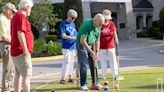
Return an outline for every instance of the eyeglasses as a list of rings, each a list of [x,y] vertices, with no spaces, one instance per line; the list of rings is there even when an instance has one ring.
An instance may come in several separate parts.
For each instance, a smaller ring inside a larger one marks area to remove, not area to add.
[[[73,20],[77,18],[72,17],[72,21]]]
[[[7,9],[10,10],[12,14],[16,14],[14,13],[16,12],[11,9]]]

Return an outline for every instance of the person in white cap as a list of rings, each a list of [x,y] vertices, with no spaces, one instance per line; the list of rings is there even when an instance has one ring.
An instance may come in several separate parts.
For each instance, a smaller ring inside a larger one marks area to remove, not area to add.
[[[32,64],[31,55],[33,47],[34,39],[33,34],[32,32],[30,23],[27,18],[30,15],[33,4],[32,0],[21,0],[18,6],[19,10],[14,16],[11,22],[11,55],[15,64],[15,73],[14,89],[15,91],[13,92],[21,92],[21,85],[22,83],[23,84],[23,92],[30,92],[30,79],[32,75]],[[22,78],[23,79],[23,83],[22,82]]]
[[[64,56],[64,61],[62,65],[61,71],[61,75],[62,77],[60,83],[61,84],[65,84],[66,82],[65,80],[67,76],[68,74],[69,76],[68,82],[69,82],[73,83],[74,81],[72,77],[73,68],[74,66],[75,56],[75,52],[76,46],[75,48],[76,38],[77,32],[76,27],[74,22],[75,20],[78,16],[77,12],[73,9],[69,9],[67,13],[67,19],[63,21],[60,25],[61,40],[62,44],[62,52]]]
[[[14,76],[14,64],[12,58],[10,54],[10,45],[11,41],[10,30],[11,32],[10,27],[10,22],[13,16],[17,11],[14,5],[15,4],[10,3],[6,3],[2,8],[3,10],[2,14],[0,16],[0,52],[2,59],[3,63],[3,67],[2,82],[2,92],[10,92],[12,91],[12,87],[14,86],[13,82]]]
[[[111,72],[114,79],[117,79],[119,77],[118,68],[118,63],[116,58],[115,47],[115,41],[117,45],[118,43],[119,45],[119,42],[116,30],[115,24],[111,21],[109,20],[112,20],[111,14],[113,13],[109,10],[105,9],[106,10],[102,10],[104,11],[102,12],[105,19],[105,23],[102,25],[101,29],[100,44],[100,54],[99,52],[100,56],[100,60],[102,71],[102,77],[105,79],[107,75],[107,61],[109,61],[110,65]]]

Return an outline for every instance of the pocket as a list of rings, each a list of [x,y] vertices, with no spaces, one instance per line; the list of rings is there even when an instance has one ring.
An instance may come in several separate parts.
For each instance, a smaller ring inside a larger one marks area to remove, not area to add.
[[[31,58],[31,54],[26,55],[28,56],[24,56],[24,60],[25,66],[30,67],[31,67],[31,62],[32,64]]]

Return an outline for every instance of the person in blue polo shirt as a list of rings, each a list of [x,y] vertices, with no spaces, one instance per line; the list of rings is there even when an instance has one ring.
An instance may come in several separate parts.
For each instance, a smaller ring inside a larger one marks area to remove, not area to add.
[[[60,31],[62,46],[62,52],[64,56],[64,61],[62,65],[61,71],[61,75],[62,77],[60,81],[60,84],[64,84],[66,83],[65,78],[66,80],[67,75],[69,75],[69,79],[68,82],[74,82],[74,80],[72,78],[72,74],[75,58],[75,53],[76,55],[75,51],[76,47],[75,48],[76,38],[77,32],[74,22],[78,15],[76,11],[72,9],[70,9],[67,13],[67,19],[60,24]]]

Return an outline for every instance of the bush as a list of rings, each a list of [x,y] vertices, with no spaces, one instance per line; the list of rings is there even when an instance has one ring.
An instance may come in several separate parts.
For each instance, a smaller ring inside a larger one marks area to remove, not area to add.
[[[159,21],[155,21],[152,23],[152,27],[148,29],[145,31],[137,33],[137,37],[152,37],[158,39],[163,39],[164,35],[164,8],[163,8],[160,13],[160,20]]]
[[[33,49],[33,53],[36,54],[42,54],[55,55],[60,55],[61,53],[61,43],[59,42],[55,42],[51,41],[47,43],[45,41],[41,40],[35,40],[34,48]]]
[[[160,15],[159,26],[161,30],[162,33],[164,33],[164,6],[160,12]]]
[[[46,35],[45,39],[46,37],[46,43],[50,42],[51,41],[57,41],[57,35]]]
[[[137,37],[144,37],[144,38],[149,36],[149,32],[147,31],[141,31],[143,32],[138,32],[137,35]]]

